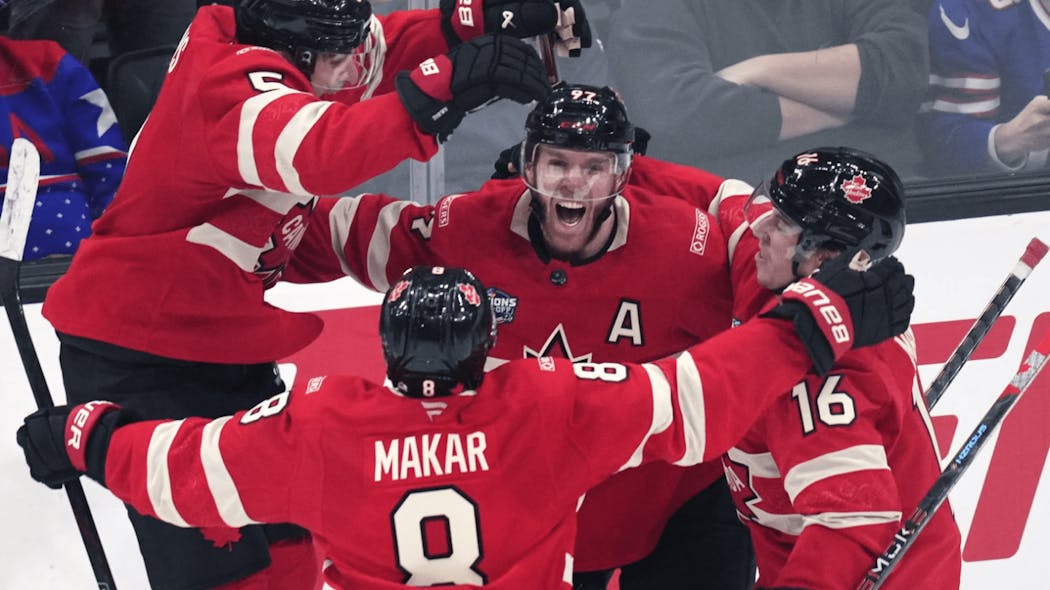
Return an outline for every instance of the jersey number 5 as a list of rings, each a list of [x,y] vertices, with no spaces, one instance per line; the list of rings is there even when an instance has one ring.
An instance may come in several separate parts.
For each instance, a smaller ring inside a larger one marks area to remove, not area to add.
[[[453,486],[408,491],[391,513],[397,565],[406,574],[402,584],[409,586],[428,586],[458,584],[484,585],[488,578],[476,568],[482,556],[481,536],[478,508],[472,499]]]
[[[808,434],[812,433],[816,428],[813,409],[815,405],[817,417],[820,422],[828,426],[840,426],[852,424],[856,417],[856,410],[854,400],[848,393],[835,390],[842,379],[842,375],[830,375],[821,385],[815,399],[811,399],[812,395],[809,389],[807,380],[800,382],[792,389],[792,395],[798,406],[803,433]]]

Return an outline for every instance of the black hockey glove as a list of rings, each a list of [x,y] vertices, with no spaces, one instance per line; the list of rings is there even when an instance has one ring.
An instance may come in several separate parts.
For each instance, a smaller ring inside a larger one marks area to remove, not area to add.
[[[517,178],[520,174],[518,168],[520,164],[522,146],[522,142],[521,142],[501,151],[494,165],[495,171],[490,178],[495,179],[504,179]]]
[[[120,406],[106,401],[94,401],[72,407],[68,406],[58,406],[39,410],[27,416],[16,434],[17,443],[22,447],[33,479],[55,490],[84,473],[105,486],[105,459],[112,433],[120,423],[121,415]]]
[[[559,11],[573,10],[572,36],[579,39],[581,48],[589,48],[592,44],[592,35],[581,0],[442,0],[439,7],[442,14],[442,29],[450,48],[486,33],[499,33],[524,38],[555,32],[559,22]],[[579,49],[571,51],[570,55],[579,56]]]
[[[397,92],[406,109],[423,131],[436,135],[439,141],[444,142],[462,120],[466,113],[480,108],[497,99],[507,98],[523,104],[545,98],[550,91],[544,67],[534,49],[520,40],[510,37],[494,35],[486,35],[457,46],[446,56],[439,56],[426,60],[411,72],[400,72],[395,81]]]
[[[914,277],[905,273],[903,266],[896,258],[890,257],[873,265],[866,271],[852,270],[849,265],[853,253],[847,253],[825,262],[813,276],[791,284],[781,293],[782,302],[763,316],[792,319],[799,337],[813,361],[815,371],[820,375],[827,373],[837,359],[849,349],[872,345],[900,334],[908,328],[914,304]]]

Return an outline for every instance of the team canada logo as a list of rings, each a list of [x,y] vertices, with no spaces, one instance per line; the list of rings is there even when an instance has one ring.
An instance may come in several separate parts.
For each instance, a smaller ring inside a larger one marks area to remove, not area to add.
[[[860,175],[856,175],[850,180],[844,181],[840,187],[849,201],[855,204],[859,204],[871,197],[872,189],[867,184],[864,178]]]
[[[481,302],[480,296],[474,286],[470,284],[460,283],[457,286],[459,291],[462,292],[467,302],[468,303],[474,306],[480,306]]]

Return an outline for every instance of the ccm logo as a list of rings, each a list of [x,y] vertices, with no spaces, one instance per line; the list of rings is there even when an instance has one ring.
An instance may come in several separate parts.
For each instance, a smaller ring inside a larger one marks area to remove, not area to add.
[[[84,427],[86,423],[94,411],[100,406],[112,406],[112,403],[99,401],[92,401],[81,406],[73,417],[69,429],[72,437],[67,441],[67,445],[75,449],[80,450],[82,441],[82,435]]]
[[[819,315],[829,326],[831,335],[837,343],[846,343],[850,341],[849,329],[844,323],[842,316],[827,294],[813,283],[805,280],[796,282],[788,286],[784,291],[798,294],[801,299],[809,300],[808,305],[817,311]]]

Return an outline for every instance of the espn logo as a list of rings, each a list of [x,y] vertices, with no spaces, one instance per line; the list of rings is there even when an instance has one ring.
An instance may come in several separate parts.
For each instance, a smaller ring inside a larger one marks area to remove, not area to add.
[[[843,317],[828,295],[814,282],[807,279],[803,279],[788,286],[784,291],[785,296],[793,299],[800,300],[813,310],[815,316],[824,321],[827,326],[823,331],[834,339],[835,343],[840,344],[848,343],[851,339],[849,327],[845,325]]]

